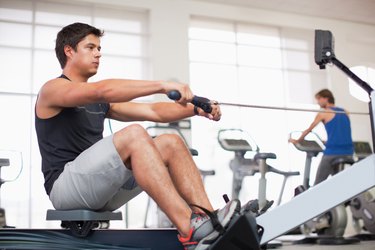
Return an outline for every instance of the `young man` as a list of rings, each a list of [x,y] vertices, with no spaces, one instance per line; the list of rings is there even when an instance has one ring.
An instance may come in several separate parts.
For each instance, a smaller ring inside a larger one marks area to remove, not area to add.
[[[324,89],[316,93],[315,97],[319,106],[326,112],[319,112],[311,124],[301,135],[297,140],[293,139],[289,139],[289,141],[295,144],[303,140],[307,134],[313,130],[320,122],[323,122],[327,133],[327,140],[325,144],[325,149],[319,166],[317,172],[315,180],[315,185],[327,179],[330,174],[334,174],[338,171],[332,166],[331,162],[338,157],[347,156],[352,156],[354,152],[353,143],[351,133],[351,127],[349,118],[344,109],[335,106],[335,100],[331,91],[327,89]]]
[[[39,93],[35,109],[35,124],[42,161],[42,169],[45,179],[45,189],[55,209],[115,210],[143,191],[149,194],[174,224],[179,232],[179,238],[186,249],[204,249],[208,246],[205,240],[218,236],[210,220],[199,208],[191,205],[198,205],[210,211],[214,211],[205,192],[198,170],[184,142],[177,135],[164,135],[152,139],[140,125],[131,125],[103,139],[103,122],[106,117],[122,121],[139,121],[170,122],[197,115],[203,116],[214,121],[220,120],[221,112],[218,104],[212,103],[212,112],[208,114],[188,102],[194,97],[188,85],[170,82],[111,79],[88,83],[88,79],[97,73],[101,55],[100,37],[104,34],[98,29],[87,24],[75,23],[63,28],[57,35],[55,51],[62,68],[62,75],[45,83]],[[181,99],[175,102],[141,103],[129,102],[135,98],[160,93],[167,93],[175,89],[181,93]],[[220,210],[215,212],[222,226],[226,226],[240,207],[239,201],[233,200]]]

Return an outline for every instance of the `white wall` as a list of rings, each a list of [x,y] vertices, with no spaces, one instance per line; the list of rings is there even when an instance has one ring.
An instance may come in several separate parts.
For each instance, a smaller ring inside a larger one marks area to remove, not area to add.
[[[335,37],[335,50],[337,58],[349,67],[363,64],[375,66],[375,26],[323,18],[249,8],[208,3],[199,1],[184,0],[81,0],[87,2],[102,3],[147,9],[150,11],[152,59],[153,57],[153,79],[177,79],[183,82],[189,82],[189,65],[187,37],[187,29],[189,25],[189,17],[193,15],[270,25],[284,27],[291,27],[311,30],[318,29],[331,30]],[[335,95],[339,106],[343,106],[352,111],[363,112],[368,112],[368,105],[355,99],[350,96],[347,78],[341,71],[334,67],[327,67],[330,72],[331,80],[331,89]],[[365,140],[369,141],[371,137],[369,120],[367,116],[358,116],[352,115],[353,140]]]

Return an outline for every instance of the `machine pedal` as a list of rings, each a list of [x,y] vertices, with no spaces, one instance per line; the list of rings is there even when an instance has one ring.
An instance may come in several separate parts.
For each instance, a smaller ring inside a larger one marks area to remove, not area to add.
[[[260,240],[262,236],[263,232],[263,228],[256,223],[254,216],[250,213],[245,213],[233,218],[230,224],[224,233],[210,246],[208,250],[257,250],[261,249],[260,246]]]

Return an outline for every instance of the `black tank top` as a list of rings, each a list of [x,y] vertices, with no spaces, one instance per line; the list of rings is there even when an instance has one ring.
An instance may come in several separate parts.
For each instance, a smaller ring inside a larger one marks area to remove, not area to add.
[[[63,170],[66,163],[72,161],[82,152],[103,138],[104,120],[109,109],[109,103],[98,103],[68,108],[64,108],[56,116],[46,119],[41,119],[35,114],[35,124],[37,137],[42,160],[42,170],[45,181],[44,186],[47,193],[49,195],[55,181],[59,176]],[[70,79],[63,75],[60,78]]]

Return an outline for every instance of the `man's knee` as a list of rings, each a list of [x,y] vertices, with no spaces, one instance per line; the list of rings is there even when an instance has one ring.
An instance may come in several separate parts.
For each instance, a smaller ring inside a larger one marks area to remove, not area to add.
[[[175,134],[164,134],[155,138],[155,140],[159,147],[164,149],[168,148],[173,149],[178,149],[182,147],[186,147],[186,145],[183,139],[179,135]]]
[[[151,138],[145,129],[140,125],[136,124],[132,124],[114,134],[113,141],[116,148],[120,153],[123,152],[130,153],[132,149],[134,149],[138,148],[147,144],[153,143]]]
[[[151,138],[150,137],[147,132],[141,125],[137,124],[133,124],[128,126],[127,127],[120,130],[114,134],[114,138],[117,140],[119,140],[129,142],[135,142],[141,140],[148,140]]]

